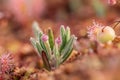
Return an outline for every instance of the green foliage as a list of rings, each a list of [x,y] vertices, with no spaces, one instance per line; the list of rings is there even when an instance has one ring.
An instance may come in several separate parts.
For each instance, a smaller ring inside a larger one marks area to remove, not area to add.
[[[50,29],[48,30],[49,42],[51,50],[53,50],[54,44],[54,38],[53,31]]]
[[[33,25],[33,29],[35,37],[36,38],[30,38],[30,40],[32,44],[37,51],[39,56],[42,58],[44,65],[45,69],[49,70],[49,71],[53,69],[51,68],[56,68],[65,61],[67,60],[67,59],[70,55],[73,49],[73,43],[75,39],[75,37],[73,34],[71,37],[70,33],[70,29],[68,26],[65,30],[65,27],[62,25],[61,24],[60,31],[60,38],[61,42],[59,45],[56,41],[55,43],[53,32],[52,29],[49,29],[48,32],[48,40],[46,41],[42,40],[42,36],[47,39],[44,35],[42,31],[39,27],[38,23],[36,22],[34,22]]]

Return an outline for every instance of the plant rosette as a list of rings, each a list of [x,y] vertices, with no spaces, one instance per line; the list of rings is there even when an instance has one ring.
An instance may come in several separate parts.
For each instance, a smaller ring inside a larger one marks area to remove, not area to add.
[[[70,28],[68,27],[65,28],[63,25],[61,25],[60,30],[60,35],[55,39],[54,40],[54,35],[52,29],[48,29],[48,33],[46,34],[44,34],[42,30],[40,28],[37,22],[34,22],[33,25],[33,29],[35,37],[36,38],[32,38],[31,36],[30,40],[32,44],[38,53],[38,54],[42,59],[44,66],[46,70],[51,71],[51,70],[56,68],[60,66],[60,64],[61,64],[67,60],[71,54],[73,50],[73,43],[75,39],[76,41],[76,37],[73,35],[71,35]]]

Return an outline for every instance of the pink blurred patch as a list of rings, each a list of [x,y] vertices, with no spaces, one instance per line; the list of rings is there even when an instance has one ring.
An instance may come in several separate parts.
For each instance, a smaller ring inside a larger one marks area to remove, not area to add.
[[[7,6],[9,10],[13,13],[15,17],[18,21],[22,22],[26,21],[30,19],[37,18],[41,15],[42,15],[45,9],[45,1],[43,0],[9,0],[7,4],[9,4]]]
[[[48,36],[45,34],[44,33],[41,37],[42,41],[45,42],[48,40]]]
[[[110,5],[114,5],[118,2],[115,0],[108,0],[108,4]]]

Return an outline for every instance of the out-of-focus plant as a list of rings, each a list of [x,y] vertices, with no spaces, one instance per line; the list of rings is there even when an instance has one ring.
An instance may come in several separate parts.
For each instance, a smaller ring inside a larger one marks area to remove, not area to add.
[[[114,29],[112,27],[108,26],[104,26],[99,24],[100,23],[93,22],[93,25],[88,28],[88,36],[91,40],[95,40],[101,42],[101,43],[105,43],[110,42],[115,39],[116,35]]]
[[[82,7],[83,4],[82,4],[81,0],[69,0],[69,5],[72,12],[77,12],[78,11],[80,7]]]
[[[73,34],[71,37],[70,29],[68,26],[65,30],[65,27],[62,25],[61,24],[60,31],[60,36],[54,40],[54,35],[52,30],[50,29],[48,29],[48,34],[44,34],[42,30],[39,27],[37,22],[34,22],[33,25],[33,29],[35,36],[35,38],[30,38],[30,40],[35,49],[38,51],[38,55],[42,58],[45,69],[49,70],[49,71],[55,68],[56,68],[65,61],[67,60],[67,59],[70,55],[73,49],[73,43],[75,39],[75,37]]]
[[[118,2],[115,0],[108,0],[108,4],[110,5],[114,5]]]
[[[27,21],[31,19],[37,18],[41,17],[39,16],[42,15],[45,9],[45,1],[43,0],[7,0],[6,3],[6,5],[9,11],[13,13],[16,19],[21,22]]]
[[[100,1],[102,0],[92,0],[92,5],[97,15],[97,16],[102,17],[104,17],[106,13],[106,9],[105,5]]]

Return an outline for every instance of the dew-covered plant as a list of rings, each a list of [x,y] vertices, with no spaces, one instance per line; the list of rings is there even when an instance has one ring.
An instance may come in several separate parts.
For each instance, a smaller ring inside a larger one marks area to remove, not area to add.
[[[36,22],[34,22],[33,25],[33,29],[35,36],[35,38],[32,38],[31,36],[30,40],[32,44],[37,51],[39,56],[42,58],[45,69],[49,70],[49,71],[55,68],[56,68],[65,61],[67,60],[71,53],[73,49],[73,43],[75,39],[75,37],[76,36],[72,35],[71,36],[70,29],[69,27],[66,28],[62,25],[61,24],[60,31],[60,35],[55,39],[54,40],[54,35],[52,29],[48,29],[48,30],[47,34],[44,34],[42,30],[39,27],[38,23]]]
[[[11,72],[14,70],[15,66],[12,54],[8,53],[9,54],[4,54],[0,56],[0,80],[5,78],[4,74],[5,75],[10,75],[10,71]]]
[[[98,23],[97,24],[94,20],[92,27],[91,25],[88,29],[88,37],[92,40],[99,41],[97,42],[105,43],[110,42],[114,40],[116,36],[115,32],[113,28],[109,26],[104,26]]]

